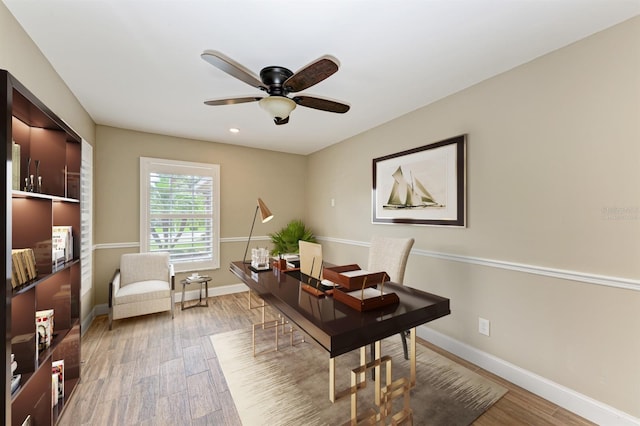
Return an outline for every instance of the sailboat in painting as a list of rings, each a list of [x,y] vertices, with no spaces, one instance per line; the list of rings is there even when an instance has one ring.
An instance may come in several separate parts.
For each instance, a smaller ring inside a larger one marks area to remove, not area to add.
[[[406,180],[402,171],[401,166],[392,174],[394,181],[387,203],[383,205],[383,209],[398,209],[436,207],[443,207],[445,206],[437,202],[422,183],[411,175],[410,183]]]

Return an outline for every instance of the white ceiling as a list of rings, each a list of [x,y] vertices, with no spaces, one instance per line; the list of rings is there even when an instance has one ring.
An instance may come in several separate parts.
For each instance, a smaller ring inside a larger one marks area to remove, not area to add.
[[[311,153],[393,119],[640,13],[640,0],[315,0],[3,0],[96,123],[149,132],[303,154]],[[326,53],[339,59],[341,66],[337,73],[301,93],[342,101],[352,106],[347,114],[336,114],[300,107],[292,112],[288,125],[276,126],[257,103],[206,107],[204,100],[228,97],[260,95],[260,91],[218,70],[199,57],[205,49],[219,50],[257,74],[264,66],[279,65],[295,71]],[[230,134],[230,127],[241,129],[239,134]]]

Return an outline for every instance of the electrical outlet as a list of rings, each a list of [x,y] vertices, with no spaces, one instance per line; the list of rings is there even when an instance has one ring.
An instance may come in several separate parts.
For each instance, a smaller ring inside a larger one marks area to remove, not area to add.
[[[335,199],[333,198],[331,198],[330,202],[330,206],[333,207],[335,207]]]
[[[490,320],[479,317],[478,328],[478,332],[486,336],[490,336]]]

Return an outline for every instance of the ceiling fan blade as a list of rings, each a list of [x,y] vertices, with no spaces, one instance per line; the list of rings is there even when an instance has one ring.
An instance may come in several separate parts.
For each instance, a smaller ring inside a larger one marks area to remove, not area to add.
[[[283,118],[285,119],[281,119],[277,117],[275,119],[274,117],[274,122],[276,125],[280,125],[287,124],[289,121],[289,117]]]
[[[266,91],[267,87],[262,82],[256,75],[246,68],[220,52],[212,50],[205,50],[201,55],[202,59],[208,62],[212,65],[230,75],[252,86]]]
[[[224,105],[228,105],[244,103],[259,101],[263,97],[257,96],[252,97],[246,97],[236,98],[220,99],[210,100],[203,102],[207,105],[211,106]]]
[[[339,65],[336,59],[329,56],[324,56],[299,70],[286,80],[283,85],[288,92],[298,92],[306,89],[322,81],[338,71]]]
[[[350,106],[339,102],[314,97],[306,96],[296,96],[292,98],[299,105],[311,108],[330,112],[339,113],[345,113],[350,110]]]

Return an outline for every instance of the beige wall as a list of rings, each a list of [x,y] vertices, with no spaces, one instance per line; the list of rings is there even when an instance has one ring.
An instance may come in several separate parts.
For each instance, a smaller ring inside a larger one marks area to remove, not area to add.
[[[309,191],[308,222],[324,240],[327,260],[336,263],[356,261],[366,263],[366,243],[373,234],[416,237],[414,252],[409,259],[404,283],[451,298],[452,314],[431,324],[433,328],[453,338],[640,418],[640,338],[640,160],[640,17],[541,58],[310,156],[309,163]],[[458,228],[371,224],[371,159],[462,134],[468,134],[467,154],[468,228]],[[602,275],[605,284],[623,285],[628,278],[633,290],[589,283],[593,275]],[[491,320],[490,338],[477,333],[479,316]],[[577,276],[575,280],[553,278],[542,274],[568,270]],[[503,268],[515,264],[530,265],[526,273]],[[628,215],[610,215],[614,208],[628,209]],[[478,264],[477,259],[496,261]]]
[[[289,220],[305,216],[306,157],[297,155],[132,131],[98,125],[95,153],[95,190],[96,195],[95,228],[95,243],[98,247],[95,256],[95,274],[96,304],[107,303],[108,285],[118,264],[119,256],[125,252],[138,251],[138,247],[124,247],[129,243],[139,243],[139,156],[219,164],[221,177],[220,192],[220,234],[222,241],[220,248],[220,270],[207,272],[213,277],[213,287],[238,283],[238,279],[228,271],[229,261],[240,260],[243,256],[258,197],[262,198],[274,215],[274,219],[264,225],[258,221],[254,230],[254,236],[263,237],[282,228]],[[257,241],[250,246],[270,247],[270,241]],[[177,280],[185,276],[178,274]]]

